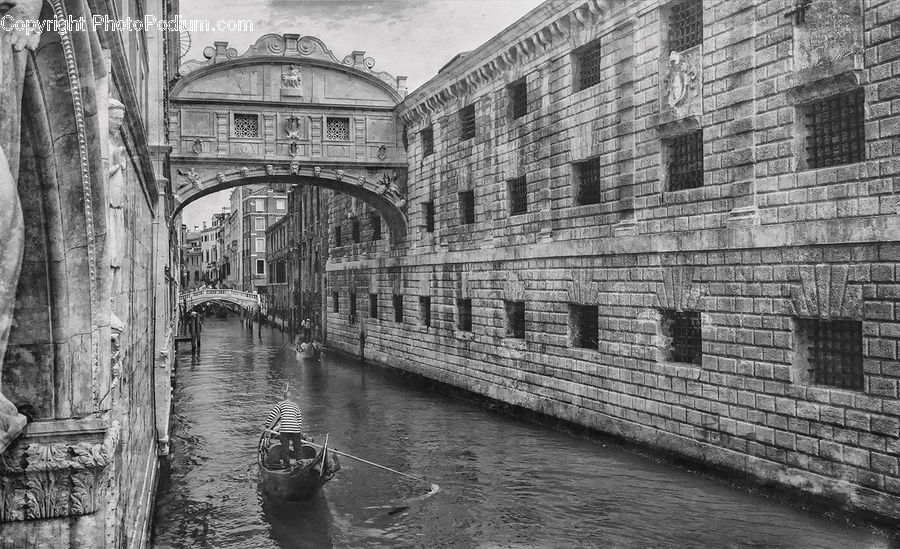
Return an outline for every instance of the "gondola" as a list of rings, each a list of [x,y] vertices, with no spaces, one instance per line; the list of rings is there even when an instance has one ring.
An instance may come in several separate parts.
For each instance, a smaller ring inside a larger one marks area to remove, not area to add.
[[[299,358],[304,359],[312,359],[319,358],[320,352],[319,345],[310,341],[309,343],[303,343],[297,346],[295,349]]]
[[[273,431],[265,430],[260,440],[258,448],[258,459],[263,489],[268,495],[289,501],[305,499],[315,494],[341,468],[336,453],[327,450],[328,436],[326,435],[324,444],[318,450],[314,445],[303,443],[299,458],[286,469],[281,461],[283,450],[279,439]]]

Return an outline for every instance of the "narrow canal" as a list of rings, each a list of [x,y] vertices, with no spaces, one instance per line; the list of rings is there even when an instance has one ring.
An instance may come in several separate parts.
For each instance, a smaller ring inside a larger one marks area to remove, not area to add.
[[[175,389],[172,454],[162,471],[154,528],[154,548],[440,547],[890,547],[890,541],[872,527],[851,525],[730,487],[726,483],[643,457],[609,443],[591,441],[491,412],[479,406],[426,390],[415,382],[384,369],[359,364],[353,359],[332,355],[319,362],[297,360],[282,332],[263,328],[262,339],[250,335],[237,320],[205,320],[202,353],[196,358],[180,352]],[[296,390],[308,432],[321,441],[327,432],[338,449],[432,481],[442,489],[427,499],[414,499],[429,492],[429,486],[347,459],[322,496],[305,503],[283,504],[266,499],[259,491],[255,453],[261,422],[286,381]]]

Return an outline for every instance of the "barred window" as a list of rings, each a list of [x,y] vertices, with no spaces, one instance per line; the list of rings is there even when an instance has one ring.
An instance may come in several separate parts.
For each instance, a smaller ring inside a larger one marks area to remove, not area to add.
[[[507,183],[508,187],[509,209],[511,216],[523,214],[527,212],[527,182],[526,175],[509,180]]]
[[[259,117],[255,114],[241,114],[235,113],[233,116],[233,133],[234,137],[243,138],[257,138],[260,136],[259,131]]]
[[[667,349],[668,359],[676,362],[702,364],[702,329],[700,312],[694,311],[686,311],[664,310],[662,314],[662,334],[669,343]]]
[[[360,243],[360,225],[359,221],[357,217],[353,217],[351,220],[351,236],[353,243]]]
[[[460,109],[459,115],[461,130],[461,140],[464,141],[475,137],[476,133],[476,120],[475,105],[471,104]]]
[[[382,227],[381,216],[376,212],[370,212],[370,218],[373,235],[373,240],[380,240],[382,237]]]
[[[576,51],[576,60],[578,81],[577,90],[580,91],[591,87],[601,82],[601,61],[602,61],[600,40],[596,40]]]
[[[602,171],[602,164],[599,156],[583,162],[579,162],[575,164],[575,176],[577,188],[576,205],[599,204],[602,199],[601,189]]]
[[[680,52],[701,44],[703,40],[703,5],[702,0],[682,0],[672,6],[671,13],[669,19],[668,32],[669,50]]]
[[[860,162],[865,160],[864,115],[864,90],[860,88],[849,92],[833,96],[810,104],[803,107],[806,130],[806,163],[809,168],[815,168]]]
[[[423,208],[425,228],[426,232],[434,232],[435,228],[435,222],[434,201],[428,201],[423,204]]]
[[[475,204],[474,191],[464,191],[459,193],[460,221],[463,224],[471,224],[475,222]]]
[[[849,320],[796,319],[796,331],[798,351],[808,374],[808,380],[815,384],[854,390],[862,390],[864,386],[862,334],[862,322]]]
[[[374,319],[378,318],[378,293],[369,293],[369,317]]]
[[[394,294],[393,297],[394,321],[397,323],[402,323],[404,314],[403,309],[403,294]]]
[[[433,126],[428,127],[420,131],[420,133],[422,140],[423,156],[428,156],[434,153]]]
[[[337,247],[341,247],[342,245],[342,228],[339,224],[335,228],[335,246]]]
[[[349,295],[349,314],[348,318],[350,324],[355,324],[357,320],[356,293],[352,291]]]
[[[457,299],[457,326],[460,331],[472,331],[472,299]]]
[[[326,140],[346,141],[350,141],[350,118],[328,117],[326,125]]]
[[[516,119],[520,118],[526,115],[528,111],[528,100],[527,83],[525,79],[523,78],[509,87],[509,98],[511,105],[511,113],[513,118]]]
[[[671,139],[667,142],[669,190],[675,191],[702,187],[704,171],[703,164],[703,134],[701,129]]]
[[[598,317],[599,313],[598,306],[594,305],[590,305],[570,304],[570,325],[571,343],[572,347],[591,349],[599,349],[599,328]]]
[[[339,313],[339,293],[337,292],[333,292],[332,295],[332,307],[333,313]]]
[[[526,331],[525,308],[525,303],[520,301],[507,301],[505,305],[507,321],[507,328],[506,333],[507,337],[519,339],[525,339]]]
[[[431,298],[428,296],[419,296],[420,314],[420,324],[427,327],[431,327]]]

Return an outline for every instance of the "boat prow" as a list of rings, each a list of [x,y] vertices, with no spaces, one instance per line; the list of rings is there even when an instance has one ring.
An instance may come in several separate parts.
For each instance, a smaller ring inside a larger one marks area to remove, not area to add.
[[[341,467],[336,455],[328,449],[328,435],[320,448],[305,443],[301,446],[299,459],[292,460],[290,468],[284,468],[281,460],[283,449],[278,438],[267,432],[261,437],[258,449],[258,459],[263,489],[268,495],[290,501],[309,498],[317,492]]]

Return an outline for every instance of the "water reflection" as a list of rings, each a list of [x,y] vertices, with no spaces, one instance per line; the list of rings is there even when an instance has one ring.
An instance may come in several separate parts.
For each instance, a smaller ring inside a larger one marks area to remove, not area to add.
[[[196,360],[180,355],[174,398],[172,458],[162,474],[154,532],[156,548],[438,547],[888,547],[888,537],[866,526],[855,526],[778,504],[758,495],[735,490],[724,483],[647,459],[609,444],[605,445],[499,415],[465,402],[424,390],[416,381],[333,354],[321,361],[297,360],[281,332],[264,330],[260,340],[252,336],[236,322],[210,319],[204,327],[203,354]],[[321,440],[327,432],[337,449],[440,484],[440,492],[424,500],[418,499],[430,489],[428,485],[342,458],[342,470],[313,501],[287,504],[266,499],[259,490],[255,454],[261,421],[286,381],[297,391],[307,430]]]

